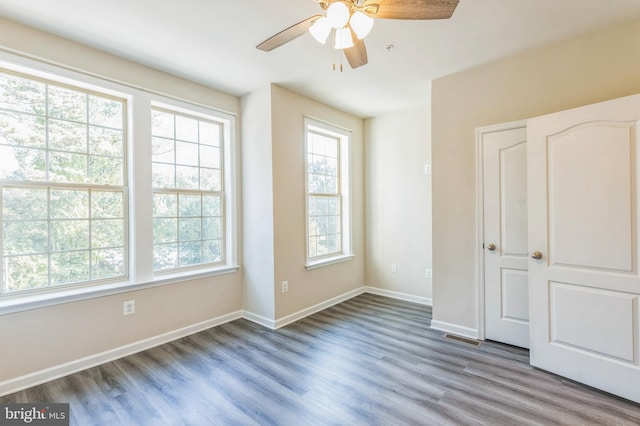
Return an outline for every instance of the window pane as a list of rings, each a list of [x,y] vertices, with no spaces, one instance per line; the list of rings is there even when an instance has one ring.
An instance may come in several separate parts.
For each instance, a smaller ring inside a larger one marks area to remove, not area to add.
[[[210,168],[220,169],[220,152],[219,148],[202,145],[200,145],[200,166]]]
[[[154,220],[154,228],[153,230],[154,236],[153,240],[155,244],[161,243],[178,242],[178,218],[158,218]]]
[[[154,194],[154,198],[153,213],[154,217],[177,217],[177,194]]]
[[[323,129],[308,125],[306,138],[307,158],[307,227],[308,249],[307,258],[311,259],[331,255],[339,254],[343,251],[342,240],[341,194],[340,145],[344,140],[348,144],[348,140],[336,135],[329,129],[326,134]]]
[[[182,189],[199,189],[199,175],[198,177],[199,167],[176,166],[176,187]]]
[[[154,245],[154,270],[159,270],[172,269],[178,267],[178,247],[177,243],[175,244],[162,244]]]
[[[113,248],[115,249],[101,250],[92,250],[92,279],[103,279],[121,276],[125,275],[125,264],[124,259],[125,257],[124,248]]]
[[[202,215],[201,208],[201,195],[193,195],[181,194],[179,197],[179,215],[182,217],[198,217]]]
[[[179,221],[179,241],[193,241],[201,239],[201,218],[194,218],[182,219],[182,217]]]
[[[92,94],[82,89],[0,73],[0,179],[11,181],[2,191],[3,292],[8,292],[59,284],[91,281],[91,265],[95,266],[99,278],[125,275],[126,264],[125,253],[126,236],[124,180],[126,141],[124,122],[126,105],[124,100]],[[117,190],[99,191],[98,185],[120,186]],[[52,184],[33,189],[31,182]],[[91,250],[108,247],[113,250]]]
[[[86,122],[87,116],[86,105],[87,107],[87,94],[70,89],[49,85],[48,96],[49,116],[68,120],[81,121]]]
[[[198,126],[198,120],[191,118],[185,117],[180,115],[176,115],[175,121],[176,125],[176,139],[185,141],[198,142],[199,135]]]
[[[0,163],[0,179],[20,181],[46,181],[46,150],[15,147],[0,146],[0,157],[2,160]]]
[[[156,192],[154,196],[154,270],[161,270],[221,261],[224,253],[220,244],[223,237],[221,195],[217,192],[222,190],[222,125],[205,121],[198,117],[171,113],[164,111],[154,111],[153,130],[153,185],[156,190],[175,188],[177,193],[170,196]],[[175,175],[175,181],[169,185],[168,175],[171,170]],[[175,246],[166,243],[177,240],[179,244]],[[168,130],[176,130],[174,134]]]
[[[45,119],[42,117],[18,113],[2,112],[0,115],[0,144],[6,144],[24,146],[45,148],[46,140]]]
[[[89,98],[89,120],[91,124],[109,127],[115,129],[123,129],[123,101],[114,100],[90,95]]]
[[[203,216],[221,216],[221,196],[203,196]]]
[[[123,135],[122,130],[106,129],[108,128],[96,127],[93,126],[89,128],[89,142],[90,146],[89,151],[90,153],[120,158],[124,158],[123,146],[124,148]]]
[[[216,124],[200,121],[200,143],[202,144],[216,146],[218,147],[222,145],[220,144],[221,138],[221,126]]]
[[[154,162],[171,163],[171,164],[175,163],[175,158],[174,139],[169,139],[153,137],[152,142],[152,159]]]
[[[89,218],[89,190],[51,190],[51,219],[70,219],[72,218],[79,219]]]
[[[221,185],[222,187],[220,172],[219,170],[201,168],[200,170],[201,176],[200,174],[201,184],[201,189],[206,190],[217,191],[221,190]]]
[[[198,166],[199,164],[198,143],[192,143],[184,142],[176,141],[176,164],[186,165],[193,166]]]
[[[124,231],[123,220],[119,219],[113,219],[109,220],[93,220],[91,223],[91,248],[101,248],[120,247],[124,246]]]
[[[46,221],[5,221],[3,224],[3,255],[46,253],[48,246],[48,225]]]
[[[87,155],[56,152],[50,152],[49,157],[49,180],[56,182],[82,183],[88,181],[87,172],[87,165],[88,157]]]
[[[175,167],[176,166],[172,165],[153,163],[152,175],[153,187],[158,188],[175,188]]]
[[[175,138],[174,125],[174,116],[175,115],[159,111],[153,110],[152,113],[152,132],[153,136],[166,137],[171,139]]]
[[[51,223],[51,247],[52,251],[59,252],[73,250],[89,249],[89,220],[65,220],[63,221],[55,221]]]
[[[90,179],[91,183],[96,184],[110,185],[119,186],[123,184],[124,177],[123,168],[123,163],[121,159],[109,157],[105,157],[91,156],[89,160],[90,172]]]
[[[45,83],[31,80],[8,74],[0,73],[0,108],[24,112],[41,115],[45,115],[46,101]]]
[[[17,220],[42,219],[46,220],[48,216],[48,212],[47,189],[13,188],[4,188],[2,201],[3,207],[3,216],[4,220]]]
[[[58,253],[51,254],[51,284],[54,285],[60,284],[75,283],[89,280],[89,251],[78,251],[80,252]]]
[[[203,242],[203,248],[202,261],[206,263],[213,263],[222,261],[223,256],[222,249],[222,240],[209,240]]]
[[[216,217],[210,218],[203,218],[203,239],[220,239],[222,236],[222,218]]]
[[[10,257],[5,259],[6,271],[5,269],[6,280],[4,287],[4,292],[11,292],[42,287],[47,285],[48,281],[48,255],[38,255],[36,256],[24,256]]]
[[[91,218],[123,218],[123,192],[93,191],[91,193]]]
[[[202,259],[201,250],[202,242],[193,242],[179,243],[179,266],[188,266],[203,263]]]

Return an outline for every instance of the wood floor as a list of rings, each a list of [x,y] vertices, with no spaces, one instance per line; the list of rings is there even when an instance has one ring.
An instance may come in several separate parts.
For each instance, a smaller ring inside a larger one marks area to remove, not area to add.
[[[448,339],[430,329],[431,309],[421,305],[365,294],[276,331],[269,330],[245,320],[240,320],[24,391],[0,398],[0,402],[70,402],[72,425],[447,425],[555,425],[640,425],[640,406],[531,367],[528,363],[528,351],[487,341],[479,347]]]

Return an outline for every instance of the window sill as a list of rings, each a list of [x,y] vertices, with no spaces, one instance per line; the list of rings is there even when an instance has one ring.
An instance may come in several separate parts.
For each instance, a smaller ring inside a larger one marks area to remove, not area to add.
[[[313,261],[306,264],[306,270],[311,270],[343,262],[352,260],[356,256],[353,254],[346,255],[342,255],[326,258],[319,260]]]
[[[151,288],[166,285],[237,272],[240,267],[236,265],[212,268],[195,272],[174,274],[157,277],[150,281],[138,283],[126,282],[112,283],[64,289],[57,291],[8,296],[4,299],[0,298],[0,315],[4,315],[84,300]]]

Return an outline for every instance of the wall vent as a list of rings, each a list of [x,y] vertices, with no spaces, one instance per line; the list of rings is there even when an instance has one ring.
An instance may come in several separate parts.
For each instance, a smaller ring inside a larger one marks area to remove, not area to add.
[[[450,339],[468,344],[475,346],[479,346],[481,345],[481,341],[466,338],[455,335],[449,334],[445,334],[444,337]]]

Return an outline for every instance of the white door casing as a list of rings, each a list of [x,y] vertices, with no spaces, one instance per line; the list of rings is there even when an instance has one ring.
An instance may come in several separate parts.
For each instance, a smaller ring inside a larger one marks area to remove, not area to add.
[[[526,126],[514,127],[508,125],[506,129],[493,128],[489,131],[479,133],[481,138],[483,163],[483,224],[484,244],[485,338],[525,348],[529,348],[529,316],[527,236],[527,199]]]
[[[543,254],[540,260],[529,259],[531,332],[530,364],[635,401],[640,403],[640,350],[639,317],[640,273],[638,269],[638,121],[640,117],[640,94],[528,120],[528,229],[529,252],[539,251]]]

